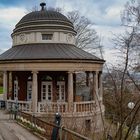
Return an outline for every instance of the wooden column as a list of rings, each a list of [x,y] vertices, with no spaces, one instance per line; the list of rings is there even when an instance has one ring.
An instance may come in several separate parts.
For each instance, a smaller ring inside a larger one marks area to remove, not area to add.
[[[68,72],[68,107],[69,111],[73,111],[73,72]]]
[[[74,103],[76,99],[76,73],[74,73],[73,76],[73,93],[74,91],[73,95],[74,97],[73,96]]]
[[[38,82],[37,73],[39,72],[35,71],[34,71],[32,72],[33,76],[33,80],[32,83],[33,81],[32,86],[32,109],[33,113],[36,113],[37,112],[38,102]]]
[[[90,99],[93,100],[94,100],[94,86],[93,77],[93,73],[91,72],[89,72],[89,79],[88,79],[90,90]]]
[[[102,72],[100,72],[99,75],[99,97],[101,101],[103,96],[103,92],[102,79]]]
[[[7,96],[8,88],[8,84],[9,78],[8,73],[9,72],[5,71],[3,73],[3,97],[4,101],[7,101]]]
[[[98,83],[98,73],[100,72],[96,71],[93,73],[94,83],[94,95],[95,99],[94,97],[95,101],[99,101],[99,96]]]

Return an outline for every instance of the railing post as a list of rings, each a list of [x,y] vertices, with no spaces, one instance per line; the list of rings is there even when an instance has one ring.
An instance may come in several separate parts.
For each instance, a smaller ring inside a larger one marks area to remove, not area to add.
[[[65,130],[64,136],[64,140],[67,140],[67,134],[68,134]]]
[[[77,105],[74,101],[74,112],[76,112],[76,105]]]
[[[38,103],[38,107],[37,112],[40,113],[41,111],[40,112],[41,105],[39,101]]]
[[[29,110],[31,113],[31,102],[29,102]]]
[[[62,140],[62,130],[63,132],[62,126],[59,131],[60,136],[60,140]]]

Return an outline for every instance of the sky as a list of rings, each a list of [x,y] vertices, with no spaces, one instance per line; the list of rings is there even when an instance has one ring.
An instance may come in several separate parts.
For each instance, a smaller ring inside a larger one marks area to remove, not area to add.
[[[121,27],[121,22],[120,15],[122,12],[124,8],[124,6],[128,0],[0,0],[0,53],[1,53],[10,48],[11,48],[12,44],[11,34],[17,22],[25,15],[31,11],[32,11],[33,7],[37,7],[40,8],[39,5],[42,1],[46,3],[47,7],[55,7],[53,8],[59,7],[66,12],[77,10],[81,13],[80,14],[86,17],[94,23],[94,27],[93,27],[101,38],[101,43],[104,47],[104,59],[108,61],[108,62],[112,61],[112,58],[114,54],[112,53],[113,51],[111,48],[113,45],[111,40],[113,36],[113,34],[119,34],[123,32],[124,31],[122,25]]]

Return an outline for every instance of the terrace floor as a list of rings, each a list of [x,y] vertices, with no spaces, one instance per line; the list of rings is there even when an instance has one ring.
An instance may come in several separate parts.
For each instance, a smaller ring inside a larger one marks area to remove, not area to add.
[[[12,120],[10,115],[5,111],[4,110],[0,110],[0,140],[42,140],[36,136],[28,131],[28,130],[19,125],[13,120]]]

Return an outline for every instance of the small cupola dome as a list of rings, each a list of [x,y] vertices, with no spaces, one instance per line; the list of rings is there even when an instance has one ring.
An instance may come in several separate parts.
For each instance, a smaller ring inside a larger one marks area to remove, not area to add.
[[[24,44],[39,43],[48,43],[46,42],[53,43],[63,43],[74,44],[75,40],[76,31],[74,29],[73,23],[65,16],[59,12],[52,10],[47,10],[45,6],[46,5],[45,3],[41,3],[40,6],[41,6],[41,10],[39,11],[34,11],[26,15],[16,24],[15,29],[14,29],[12,34],[13,42],[13,46]],[[41,36],[43,33],[43,41],[40,39],[42,38]],[[45,38],[50,40],[48,41],[44,41]],[[53,38],[51,37],[53,33]],[[50,39],[50,38],[52,38],[52,42]]]
[[[45,6],[46,4],[44,3],[39,4],[41,5],[41,10],[39,11],[34,11],[30,13],[29,13],[26,15],[17,23],[13,33],[20,32],[22,27],[22,31],[30,30],[31,29],[33,30],[36,25],[39,26],[43,25],[47,24],[46,28],[50,28],[50,26],[49,26],[50,24],[52,29],[54,27],[56,29],[62,29],[62,28],[70,31],[74,33],[75,35],[76,33],[74,29],[73,25],[69,19],[68,21],[68,18],[59,12],[51,10],[46,10]],[[27,28],[28,26],[32,26],[32,28]],[[52,28],[52,25],[56,25],[54,26]],[[37,27],[39,28],[41,27]]]

